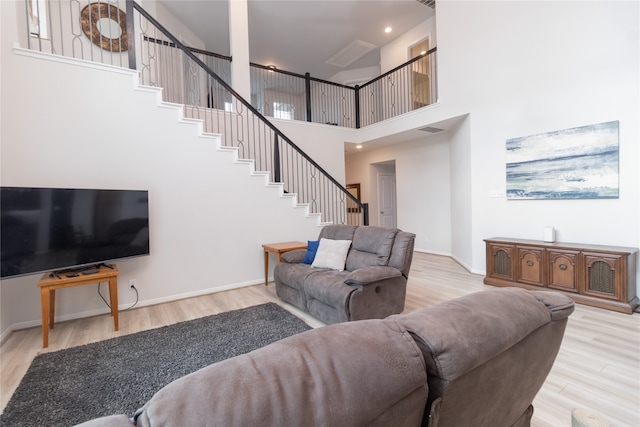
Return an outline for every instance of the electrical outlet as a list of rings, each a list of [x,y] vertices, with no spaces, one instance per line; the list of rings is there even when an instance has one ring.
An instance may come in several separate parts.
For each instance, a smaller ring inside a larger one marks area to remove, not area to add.
[[[129,279],[128,283],[130,288],[135,288],[136,286],[136,279]]]

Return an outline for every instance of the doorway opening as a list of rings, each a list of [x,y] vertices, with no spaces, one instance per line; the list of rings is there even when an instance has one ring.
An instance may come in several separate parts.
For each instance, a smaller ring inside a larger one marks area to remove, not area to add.
[[[379,226],[389,228],[397,228],[397,222],[396,185],[396,173],[395,160],[371,164],[371,183],[375,183],[375,190],[377,205],[376,210],[371,212],[377,212],[377,222]]]
[[[431,58],[425,54],[430,50],[429,38],[427,37],[409,48],[409,59],[413,59],[417,57],[422,57],[411,64],[411,80],[412,108],[414,110],[423,107],[432,103],[431,96]]]

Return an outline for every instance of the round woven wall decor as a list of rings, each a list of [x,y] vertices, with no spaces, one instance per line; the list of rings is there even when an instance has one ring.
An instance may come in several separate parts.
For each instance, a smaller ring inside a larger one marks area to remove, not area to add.
[[[86,6],[82,9],[80,18],[82,29],[85,35],[96,45],[107,51],[118,52],[126,51],[128,47],[126,25],[126,16],[125,12],[113,5],[104,3],[93,3]]]

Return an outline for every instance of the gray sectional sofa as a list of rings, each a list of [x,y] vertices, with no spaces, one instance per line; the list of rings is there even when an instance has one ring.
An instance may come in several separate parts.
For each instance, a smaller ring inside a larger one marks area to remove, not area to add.
[[[279,298],[309,313],[327,324],[366,319],[381,318],[404,311],[407,281],[412,260],[415,235],[401,230],[371,226],[327,225],[321,231],[318,238],[322,249],[322,239],[337,241],[351,241],[342,270],[319,268],[303,262],[307,250],[296,250],[282,254],[282,263],[277,264],[274,270],[274,277],[276,292]]]
[[[205,426],[236,427],[257,426],[290,427],[428,427],[529,427],[533,411],[532,402],[549,373],[560,347],[568,317],[574,309],[573,300],[561,293],[545,291],[528,291],[517,288],[501,288],[479,292],[405,315],[396,315],[388,318],[342,323],[312,330],[284,339],[252,352],[217,363],[176,380],[157,392],[135,416],[135,426]],[[82,427],[130,427],[134,425],[127,415],[114,415],[87,422]]]

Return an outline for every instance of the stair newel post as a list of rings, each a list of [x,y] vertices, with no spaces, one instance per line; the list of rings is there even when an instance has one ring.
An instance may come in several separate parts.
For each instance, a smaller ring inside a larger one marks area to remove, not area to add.
[[[305,74],[305,89],[306,111],[306,119],[307,123],[312,121],[312,116],[311,93],[311,84],[310,73],[308,72],[306,73]]]
[[[362,204],[363,208],[363,225],[368,226],[369,224],[369,205],[368,203],[364,203]]]
[[[359,85],[355,85],[354,89],[354,94],[355,100],[354,98],[355,116],[355,124],[357,129],[361,128],[360,127],[360,100],[359,93],[360,87]]]
[[[274,178],[274,182],[279,183],[281,182],[280,160],[279,137],[277,132],[274,137],[274,148],[273,153],[274,157],[273,160]]]
[[[128,50],[128,58],[129,68],[133,70],[137,69],[136,59],[135,42],[136,38],[135,33],[134,8],[134,0],[126,0],[126,31]]]

